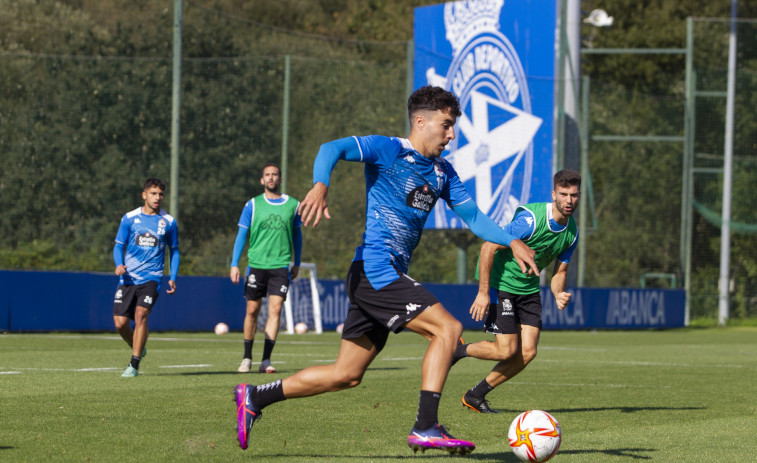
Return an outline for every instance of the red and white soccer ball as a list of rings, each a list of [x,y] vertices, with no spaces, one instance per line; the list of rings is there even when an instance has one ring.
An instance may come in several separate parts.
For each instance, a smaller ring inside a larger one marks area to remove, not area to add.
[[[229,329],[228,325],[222,322],[216,325],[214,330],[216,335],[222,335],[228,333]]]
[[[336,326],[336,332],[340,334],[344,331],[343,330],[344,325],[345,324],[341,323]]]
[[[517,457],[522,461],[535,462],[547,462],[558,450],[561,443],[561,427],[555,418],[547,412],[539,410],[529,410],[519,415],[511,424],[508,435],[509,445]]]
[[[303,334],[307,332],[308,328],[307,324],[303,322],[299,322],[294,326],[295,333],[299,334]]]

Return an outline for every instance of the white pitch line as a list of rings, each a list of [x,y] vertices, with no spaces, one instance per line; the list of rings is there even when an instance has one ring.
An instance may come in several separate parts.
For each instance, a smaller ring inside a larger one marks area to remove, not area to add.
[[[206,368],[214,366],[211,364],[197,364],[195,365],[169,365],[159,366],[159,368]]]
[[[19,374],[25,371],[59,372],[101,372],[122,371],[121,367],[95,367],[91,368],[79,368],[65,369],[43,368],[21,368],[20,371],[0,371],[0,374]],[[158,368],[206,368],[213,367],[213,364],[196,364],[194,365],[170,365],[158,366]],[[278,363],[287,363],[285,362],[275,362]]]
[[[564,359],[560,360],[546,359],[542,359],[541,362],[564,363],[568,362],[579,363],[594,363],[601,364],[624,365],[647,366],[681,367],[714,368],[743,368],[746,366],[739,364],[721,364],[701,363],[703,364],[685,363],[659,362],[639,361],[626,361],[592,360],[582,360]]]

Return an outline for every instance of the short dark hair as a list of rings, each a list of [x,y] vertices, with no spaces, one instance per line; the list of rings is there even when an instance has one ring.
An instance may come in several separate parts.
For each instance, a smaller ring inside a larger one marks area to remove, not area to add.
[[[157,178],[147,178],[143,186],[143,191],[147,191],[149,189],[153,187],[157,187],[164,191],[166,190],[165,183],[161,180]]]
[[[569,169],[564,169],[559,171],[554,175],[553,180],[553,189],[558,186],[565,187],[574,186],[572,185],[578,186],[579,190],[581,186],[581,176],[579,172],[575,170]]]
[[[271,167],[276,167],[281,177],[281,173],[282,175],[281,169],[276,163],[270,162],[266,162],[261,170],[261,179],[263,176],[266,168]]]
[[[460,110],[458,98],[452,93],[440,87],[428,85],[418,88],[409,98],[407,104],[409,119],[419,110],[438,111],[449,112],[449,114],[457,118],[462,114]]]

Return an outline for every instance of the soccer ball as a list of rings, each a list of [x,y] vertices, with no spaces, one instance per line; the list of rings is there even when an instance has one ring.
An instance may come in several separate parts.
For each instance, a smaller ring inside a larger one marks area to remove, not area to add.
[[[303,334],[307,332],[308,328],[307,324],[303,322],[300,322],[295,325],[294,330],[295,328],[295,333],[299,334]]]
[[[217,335],[222,335],[228,333],[229,329],[228,325],[222,322],[216,325],[214,330]]]
[[[336,332],[341,334],[343,331],[344,324],[342,323],[341,323],[336,326]]]
[[[539,410],[529,410],[517,416],[510,426],[508,435],[509,445],[517,457],[522,461],[535,462],[547,462],[558,450],[561,443],[561,427],[555,418],[547,412]]]

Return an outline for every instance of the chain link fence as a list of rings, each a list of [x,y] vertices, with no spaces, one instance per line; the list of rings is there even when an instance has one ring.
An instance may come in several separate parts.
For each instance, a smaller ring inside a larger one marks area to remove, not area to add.
[[[182,274],[227,275],[239,214],[246,199],[261,193],[260,170],[265,161],[281,162],[286,133],[287,193],[301,200],[311,185],[313,159],[321,143],[346,136],[376,134],[406,136],[408,44],[328,40],[226,19],[228,26],[216,40],[234,41],[236,49],[248,50],[234,57],[186,57],[182,63],[180,176],[178,187]],[[120,56],[47,55],[0,52],[0,146],[4,167],[0,176],[0,267],[112,272],[112,245],[121,215],[141,204],[141,184],[147,176],[170,178],[171,63],[169,59]],[[691,317],[713,317],[716,313],[722,171],[728,24],[721,21],[696,21],[694,67],[696,84],[692,203],[695,208],[692,249],[682,249],[683,151],[685,100],[683,59],[679,86],[667,93],[651,93],[600,79],[591,83],[590,130],[592,135],[645,135],[664,139],[640,141],[595,138],[590,145],[590,169],[596,206],[587,242],[586,282],[587,286],[682,286],[685,252],[691,252]],[[737,82],[732,254],[732,317],[748,317],[757,314],[757,217],[756,204],[757,165],[754,105],[757,61],[754,57],[755,23],[739,23],[739,66]],[[337,167],[329,198],[332,221],[304,233],[303,261],[317,262],[319,278],[343,278],[364,226],[364,178],[361,164],[343,163]],[[411,272],[422,281],[451,282],[455,281],[458,236],[435,230],[422,239]],[[469,245],[468,269],[471,274],[479,244]],[[288,119],[284,110],[286,79],[290,81]],[[624,65],[639,66],[633,59]]]

